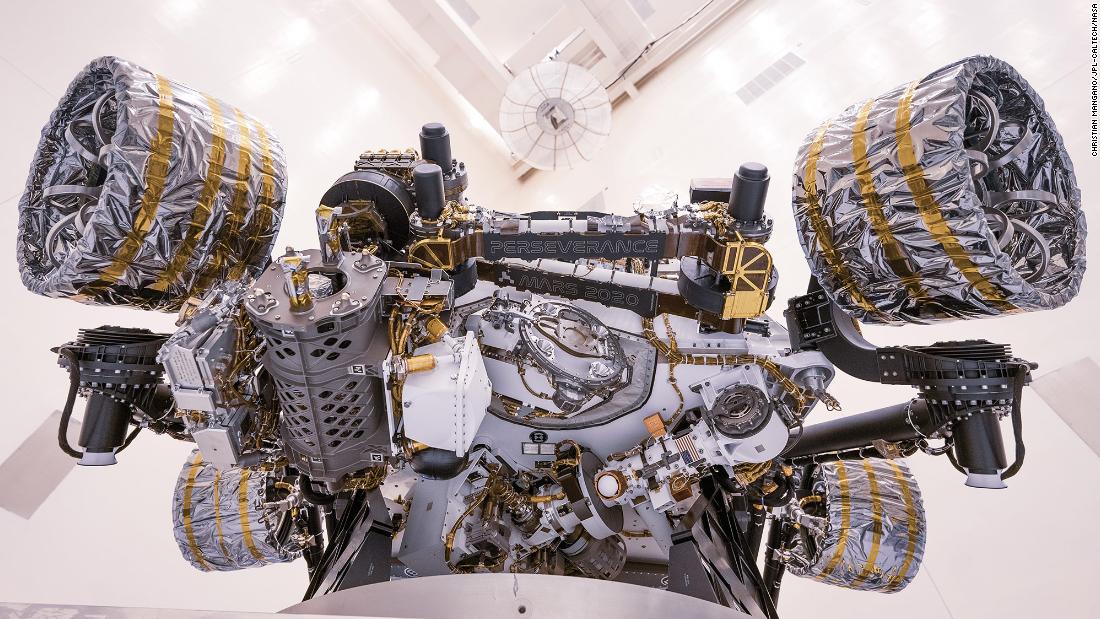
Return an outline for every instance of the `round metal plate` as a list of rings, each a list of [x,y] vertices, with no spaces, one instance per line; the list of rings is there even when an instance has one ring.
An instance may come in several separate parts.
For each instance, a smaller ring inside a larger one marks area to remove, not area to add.
[[[300,603],[281,612],[293,614],[362,615],[431,619],[482,619],[486,617],[525,619],[542,619],[562,617],[600,617],[606,619],[649,617],[690,617],[694,619],[729,619],[750,617],[745,613],[684,595],[641,586],[576,577],[523,574],[471,574],[412,578],[352,588]]]

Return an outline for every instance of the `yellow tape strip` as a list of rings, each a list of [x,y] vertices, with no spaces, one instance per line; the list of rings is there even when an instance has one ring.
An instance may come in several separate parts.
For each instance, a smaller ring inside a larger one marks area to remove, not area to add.
[[[848,290],[851,297],[861,308],[868,312],[886,318],[862,294],[856,287],[851,273],[833,246],[830,232],[820,207],[820,197],[817,190],[817,164],[823,149],[825,136],[830,124],[826,123],[819,130],[809,149],[804,177],[806,196],[806,212],[826,262],[842,285]]]
[[[248,205],[247,201],[251,174],[251,134],[248,122],[241,111],[234,107],[234,120],[238,128],[238,163],[235,177],[234,190],[222,230],[215,244],[215,251],[205,271],[198,279],[192,291],[192,295],[198,295],[205,291],[219,275],[232,253],[232,244],[238,236],[244,221]]]
[[[202,94],[211,115],[212,136],[206,175],[187,231],[175,254],[158,280],[148,287],[163,292],[170,286],[178,275],[187,265],[205,229],[213,208],[214,203],[220,187],[226,159],[226,130],[224,118],[221,112],[219,102],[208,94]]]
[[[261,235],[271,228],[274,212],[275,194],[274,167],[269,136],[264,126],[256,121],[253,126],[259,142],[261,167],[260,186],[248,247],[238,259],[237,263],[233,267],[230,274],[230,279],[239,279],[247,266],[246,257],[251,256],[256,250],[261,240]]]
[[[894,471],[895,477],[899,484],[901,490],[906,511],[907,543],[902,564],[897,573],[890,580],[888,584],[888,590],[897,590],[901,587],[904,577],[908,572],[913,561],[915,554],[918,536],[920,534],[915,503],[908,481],[900,467],[894,461],[888,461]]]
[[[94,295],[119,281],[139,251],[155,220],[156,213],[163,194],[169,169],[174,129],[174,116],[171,84],[162,75],[157,75],[158,107],[156,127],[150,139],[150,151],[145,171],[143,192],[139,209],[135,215],[130,230],[110,264],[100,272],[98,279],[86,288],[85,292]]]
[[[264,563],[263,555],[257,549],[253,538],[249,521],[248,490],[248,482],[251,472],[248,468],[241,471],[240,487],[239,492],[239,518],[243,536],[245,543],[253,557],[259,562]]]
[[[841,460],[836,462],[841,506],[841,519],[840,534],[838,538],[838,543],[833,556],[822,572],[817,576],[817,580],[823,580],[833,572],[843,557],[846,548],[851,522],[851,508],[849,492],[849,483],[845,466]]]
[[[230,561],[230,556],[226,548],[221,519],[220,506],[220,486],[221,476],[220,471],[216,471],[215,475],[213,492],[215,520],[217,539],[219,548],[224,558]]]
[[[877,571],[876,561],[880,548],[883,535],[883,509],[877,481],[873,468],[869,460],[865,459],[862,463],[867,475],[872,503],[872,543],[863,570],[852,582],[850,586],[855,587],[865,581]]]
[[[927,299],[927,293],[922,286],[919,272],[914,272],[901,245],[894,236],[884,212],[883,202],[874,185],[874,177],[868,157],[868,140],[867,136],[869,116],[875,100],[868,100],[861,108],[857,115],[852,137],[853,162],[862,200],[872,227],[882,246],[889,266],[906,287],[909,295],[916,299]]]
[[[1002,291],[981,274],[942,216],[941,209],[933,197],[919,162],[911,133],[912,102],[918,82],[914,81],[908,87],[898,104],[896,122],[896,138],[898,150],[898,158],[914,201],[926,226],[933,237],[942,247],[954,265],[987,301],[1003,312],[1017,311],[1016,307],[1007,301]]]
[[[197,476],[202,467],[202,454],[197,452],[189,470],[188,477],[183,494],[183,520],[185,532],[189,548],[203,570],[208,572],[211,568],[205,559],[200,549],[194,532],[192,518],[192,495]]]

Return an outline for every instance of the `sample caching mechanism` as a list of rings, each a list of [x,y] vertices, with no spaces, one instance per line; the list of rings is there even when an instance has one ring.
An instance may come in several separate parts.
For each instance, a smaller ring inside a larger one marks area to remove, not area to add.
[[[175,483],[172,525],[183,557],[199,570],[235,570],[304,558],[309,575],[305,598],[395,578],[475,572],[558,574],[650,584],[772,618],[784,573],[854,589],[894,593],[912,581],[921,563],[927,534],[921,492],[904,458],[916,454],[942,455],[976,488],[999,488],[1020,470],[1024,456],[1021,395],[1034,367],[1003,344],[977,340],[878,348],[862,336],[857,322],[898,325],[979,318],[1060,307],[1077,293],[1085,267],[1085,223],[1072,164],[1042,100],[1011,66],[993,57],[970,57],[844,111],[811,131],[799,149],[793,177],[794,225],[811,270],[806,294],[788,300],[779,320],[770,317],[778,275],[767,246],[774,225],[763,209],[771,177],[765,165],[744,162],[731,177],[694,179],[686,194],[652,190],[620,214],[571,211],[513,213],[494,210],[468,197],[470,175],[440,123],[422,126],[417,149],[367,151],[321,197],[315,211],[291,213],[317,222],[318,248],[271,252],[284,215],[287,180],[283,149],[266,125],[220,100],[120,59],[97,58],[76,77],[44,129],[19,208],[18,259],[23,281],[35,294],[178,313],[178,330],[168,335],[119,325],[87,329],[54,350],[71,381],[58,440],[83,465],[110,465],[142,430],[195,444]],[[843,417],[829,388],[837,370],[870,382],[914,387],[913,400]],[[87,398],[78,445],[65,438],[74,405]],[[1000,426],[1013,435],[1010,461]]]

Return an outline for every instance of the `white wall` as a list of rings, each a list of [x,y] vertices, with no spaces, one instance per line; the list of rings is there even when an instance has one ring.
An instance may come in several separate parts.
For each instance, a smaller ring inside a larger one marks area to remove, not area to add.
[[[267,123],[287,151],[290,183],[284,223],[278,245],[317,246],[312,214],[322,193],[367,149],[416,147],[420,124],[440,120],[451,130],[455,153],[469,164],[474,184],[492,196],[516,192],[507,161],[435,83],[352,0],[219,2],[215,0],[127,1],[91,4],[74,0],[65,2],[4,3],[0,8],[0,132],[4,144],[0,151],[0,255],[9,262],[0,271],[0,286],[7,290],[5,354],[0,362],[0,380],[8,402],[0,434],[0,461],[65,400],[67,379],[49,348],[74,338],[78,328],[111,324],[173,331],[174,316],[124,309],[94,307],[36,296],[23,289],[15,263],[16,208],[39,132],[72,77],[93,57],[116,54],[232,103]],[[171,535],[171,499],[174,480],[190,448],[171,439],[148,436],[120,456],[120,465],[104,469],[76,469],[29,522],[0,509],[0,600],[275,611],[299,600],[305,585],[304,563],[224,575],[198,573],[181,559]]]

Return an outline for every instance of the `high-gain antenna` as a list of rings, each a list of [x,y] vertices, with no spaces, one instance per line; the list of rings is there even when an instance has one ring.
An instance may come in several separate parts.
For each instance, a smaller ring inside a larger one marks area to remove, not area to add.
[[[581,66],[557,61],[548,61],[533,65],[515,77],[508,87],[500,105],[500,130],[514,156],[535,168],[547,170],[570,168],[590,160],[606,141],[611,129],[611,104],[606,90],[594,76]]]

